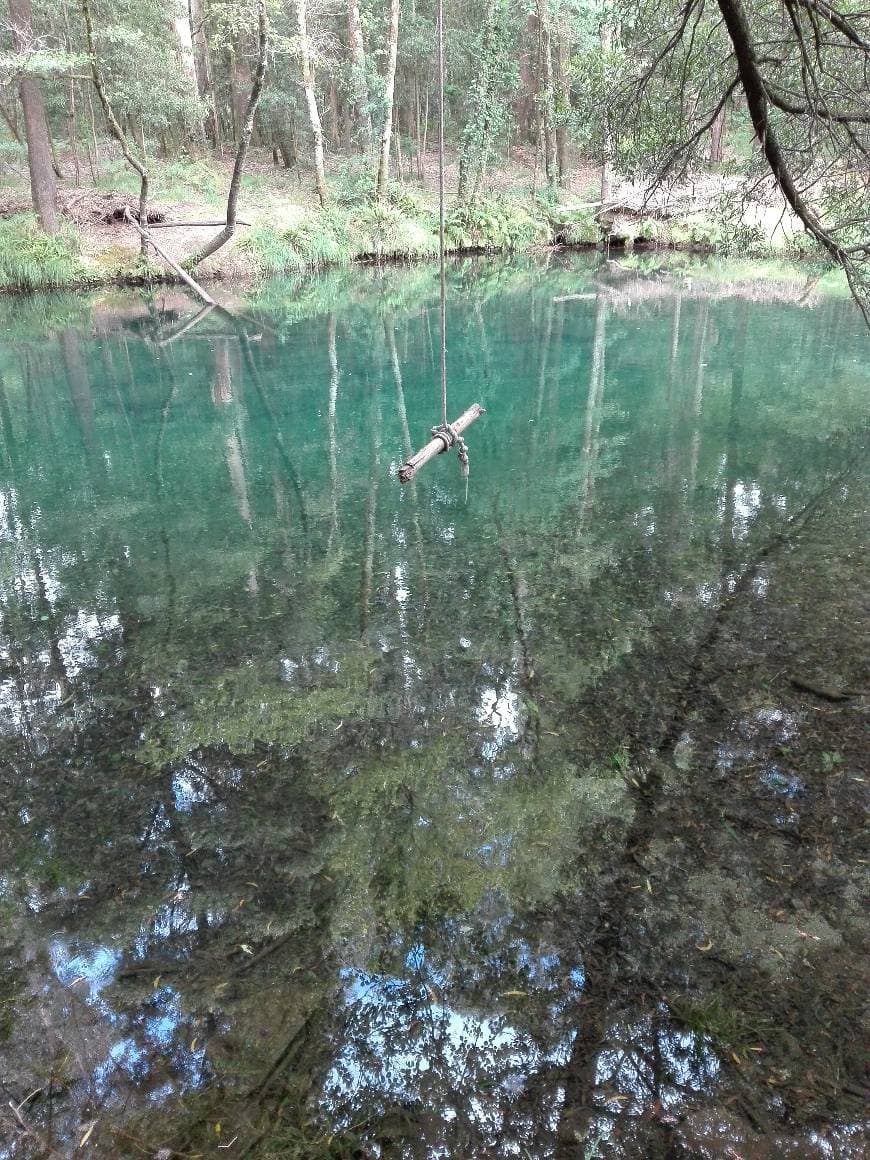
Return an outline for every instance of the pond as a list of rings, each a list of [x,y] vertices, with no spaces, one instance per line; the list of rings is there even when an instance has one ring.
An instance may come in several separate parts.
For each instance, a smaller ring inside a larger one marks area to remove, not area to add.
[[[524,261],[458,260],[449,266],[449,413],[479,401],[487,411],[467,432],[471,475],[464,481],[455,454],[438,457],[402,488],[395,471],[439,419],[437,268],[356,269],[267,284],[205,315],[178,290],[0,300],[0,1156],[577,1157],[860,1157],[866,1147],[860,1028],[868,689],[866,441],[870,370],[866,329],[851,301],[806,272],[650,259],[600,265],[597,257],[553,256]]]

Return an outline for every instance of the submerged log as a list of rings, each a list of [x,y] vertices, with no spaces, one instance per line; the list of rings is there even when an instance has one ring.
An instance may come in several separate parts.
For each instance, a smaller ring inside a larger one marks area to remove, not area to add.
[[[479,404],[475,402],[449,426],[454,438],[448,442],[447,437],[435,433],[426,445],[410,458],[399,468],[398,477],[401,483],[408,483],[423,465],[439,454],[453,446],[458,436],[479,417],[486,412]]]

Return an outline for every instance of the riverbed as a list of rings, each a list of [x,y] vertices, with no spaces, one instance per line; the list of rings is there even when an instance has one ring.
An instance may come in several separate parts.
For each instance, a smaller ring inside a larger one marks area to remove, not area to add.
[[[178,289],[32,297],[0,301],[0,1054],[0,1155],[276,1155],[294,1157],[860,1157],[866,1148],[861,1035],[868,701],[867,432],[870,368],[866,327],[849,297],[805,269],[768,271],[657,255],[602,264],[597,254],[451,261],[448,272],[449,415],[478,401],[487,411],[466,433],[471,469],[466,481],[454,452],[437,457],[403,488],[395,472],[440,419],[437,272],[429,266],[340,270],[224,296],[228,309],[203,312]]]

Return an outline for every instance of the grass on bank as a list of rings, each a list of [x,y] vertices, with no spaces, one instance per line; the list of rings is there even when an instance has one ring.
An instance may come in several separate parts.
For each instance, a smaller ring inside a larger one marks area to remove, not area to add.
[[[438,250],[438,215],[413,190],[393,185],[384,199],[378,202],[370,188],[353,186],[341,187],[328,207],[307,212],[297,223],[282,227],[261,223],[246,232],[239,247],[260,273],[299,272],[363,260],[416,260],[436,257]],[[515,199],[488,197],[471,204],[454,202],[447,208],[444,233],[449,252],[524,252],[551,245],[556,240],[569,245],[595,245],[599,235],[590,209],[578,203],[549,202],[542,198]]]
[[[330,203],[323,209],[299,204],[290,190],[277,188],[272,172],[246,175],[247,217],[254,224],[240,229],[234,240],[206,269],[231,276],[299,275],[328,267],[345,267],[357,261],[418,261],[438,256],[438,212],[431,193],[407,184],[392,183],[382,201],[375,197],[374,182],[368,171],[350,165],[330,178]],[[450,253],[531,253],[553,245],[591,247],[601,242],[600,228],[595,219],[595,191],[590,188],[582,196],[520,190],[497,194],[489,193],[470,204],[449,200],[446,216],[446,242]],[[43,237],[30,213],[0,220],[0,290],[34,290],[164,279],[168,273],[159,259],[144,268],[120,232],[108,234],[96,253],[82,257],[77,230],[66,221],[56,238]],[[672,249],[759,258],[773,253],[769,241],[755,228],[727,222],[713,207],[710,212],[671,218],[626,216],[614,222],[612,233],[631,249]],[[204,162],[163,163],[155,190],[155,204],[176,192],[210,207],[222,204],[223,183],[216,169]],[[116,187],[132,179],[118,166],[110,181]],[[190,212],[189,203],[169,211],[184,216]]]
[[[0,290],[23,290],[28,291],[57,288],[87,281],[88,273],[81,260],[78,237],[73,229],[63,222],[57,235],[50,237],[42,233],[33,214],[19,214],[0,220]]]

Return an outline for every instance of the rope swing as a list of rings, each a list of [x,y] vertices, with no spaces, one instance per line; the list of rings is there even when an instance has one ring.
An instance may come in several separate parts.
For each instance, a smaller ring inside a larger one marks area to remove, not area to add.
[[[439,257],[440,287],[440,357],[441,423],[431,429],[431,440],[399,468],[398,475],[401,484],[410,481],[421,467],[432,458],[456,446],[462,477],[467,481],[469,473],[469,459],[467,446],[461,433],[485,411],[477,402],[470,407],[451,424],[447,419],[446,307],[445,220],[444,153],[444,59],[443,0],[438,1],[437,43],[439,120]]]

